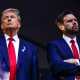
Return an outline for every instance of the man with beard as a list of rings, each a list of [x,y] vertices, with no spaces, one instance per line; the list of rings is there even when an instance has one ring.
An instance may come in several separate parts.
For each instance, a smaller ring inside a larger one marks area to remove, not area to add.
[[[79,63],[80,59],[79,60],[80,56],[80,53],[79,55],[80,51],[80,43],[77,41],[76,34],[79,30],[79,28],[78,24],[77,19],[74,15],[72,11],[66,11],[64,12],[58,16],[57,20],[56,18],[56,23],[60,31],[62,32],[63,36],[61,39],[54,41],[50,42],[48,45],[48,60],[52,73],[52,74],[54,77],[54,79],[52,80],[80,80],[80,75],[79,77],[80,73],[80,67]]]

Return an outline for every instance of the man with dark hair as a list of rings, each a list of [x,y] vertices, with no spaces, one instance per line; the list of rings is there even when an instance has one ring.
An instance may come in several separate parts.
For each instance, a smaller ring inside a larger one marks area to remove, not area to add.
[[[66,11],[64,12],[60,15],[58,17],[56,21],[56,23],[61,32],[62,32],[63,36],[61,39],[54,41],[50,42],[48,45],[48,61],[51,68],[51,70],[54,77],[55,75],[55,80],[80,80],[80,75],[79,77],[80,73],[80,68],[79,64],[80,58],[79,60],[80,56],[80,43],[77,41],[76,34],[79,30],[79,28],[78,24],[77,19],[73,13],[72,11]]]

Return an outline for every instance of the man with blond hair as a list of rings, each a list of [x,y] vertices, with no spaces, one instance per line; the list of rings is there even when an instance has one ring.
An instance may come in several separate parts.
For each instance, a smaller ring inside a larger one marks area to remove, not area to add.
[[[19,38],[18,36],[18,32],[21,26],[21,21],[20,14],[19,10],[11,8],[7,9],[2,12],[1,21],[1,29],[3,30],[4,36],[0,38],[0,54],[1,68],[2,76],[0,76],[0,78],[4,78],[1,80],[39,80],[38,77],[38,58],[37,47],[31,43],[27,41],[25,41]],[[4,74],[5,72],[5,76]]]

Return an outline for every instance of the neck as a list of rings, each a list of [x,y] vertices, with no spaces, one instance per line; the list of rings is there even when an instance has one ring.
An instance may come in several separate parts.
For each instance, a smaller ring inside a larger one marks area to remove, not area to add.
[[[17,30],[12,29],[9,29],[2,31],[8,35],[8,36],[12,37],[16,35],[17,34]]]
[[[71,38],[72,39],[77,36],[75,34],[73,35],[67,34],[63,34]]]

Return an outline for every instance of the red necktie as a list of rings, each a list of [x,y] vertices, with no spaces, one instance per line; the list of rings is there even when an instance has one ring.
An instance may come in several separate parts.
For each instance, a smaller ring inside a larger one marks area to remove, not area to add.
[[[79,54],[77,48],[76,48],[74,40],[71,40],[72,45],[71,45],[74,57],[74,59],[79,59]],[[80,79],[80,76],[76,76],[76,78]]]
[[[11,41],[9,41],[8,48],[9,61],[10,65],[10,80],[16,80],[16,68],[17,66],[16,59],[14,46],[12,42],[13,38],[12,37],[8,39]]]

